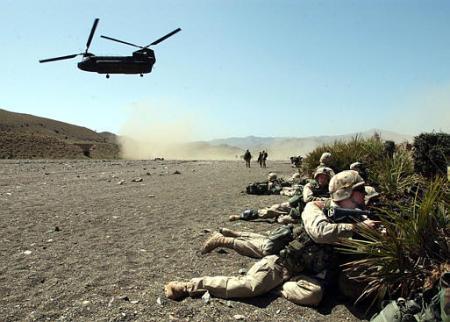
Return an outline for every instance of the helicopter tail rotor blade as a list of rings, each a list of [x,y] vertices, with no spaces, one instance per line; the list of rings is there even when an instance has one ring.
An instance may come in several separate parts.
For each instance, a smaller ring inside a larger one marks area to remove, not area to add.
[[[139,48],[144,48],[144,47],[137,45],[127,42],[117,39],[102,35],[101,34],[101,38],[103,38],[113,41],[117,42],[131,46]]]
[[[52,58],[47,59],[39,60],[40,63],[43,63],[55,61],[69,59],[73,58],[81,54],[74,54],[70,55],[64,56]]]
[[[182,28],[178,28],[176,29],[162,37],[157,40],[146,46],[144,47],[147,47],[159,44],[161,42],[172,36],[182,30],[180,29]]]
[[[89,48],[94,35],[96,29],[99,21],[99,18],[96,18],[91,29],[91,31],[88,39],[86,45],[86,49],[85,53],[87,53]]]

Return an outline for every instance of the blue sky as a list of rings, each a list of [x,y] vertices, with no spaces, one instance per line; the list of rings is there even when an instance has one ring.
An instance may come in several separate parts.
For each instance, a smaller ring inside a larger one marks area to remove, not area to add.
[[[373,128],[381,128],[407,134],[433,130],[450,131],[450,1],[265,1],[261,0],[233,1],[121,1],[1,0],[0,22],[1,68],[0,84],[1,94],[0,108],[52,118],[102,131],[126,133],[129,128],[164,131],[183,126],[183,135],[195,140],[237,136],[307,136],[343,134]],[[100,38],[101,34],[145,45],[178,27],[184,30],[154,47],[157,61],[152,73],[142,78],[135,75],[112,75],[110,80],[99,74],[80,71],[75,67],[80,58],[39,65],[38,59],[60,56],[84,51],[90,29],[96,16],[101,19],[89,51],[99,55],[131,55],[133,48]]]

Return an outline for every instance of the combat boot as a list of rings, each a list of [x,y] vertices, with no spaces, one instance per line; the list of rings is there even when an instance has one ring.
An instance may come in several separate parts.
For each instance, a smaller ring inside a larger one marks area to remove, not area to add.
[[[165,296],[170,299],[175,300],[180,300],[188,296],[189,295],[188,291],[188,287],[190,284],[186,282],[181,282],[173,281],[165,285]]]
[[[229,221],[233,221],[240,220],[241,218],[241,216],[239,215],[230,215],[229,217]]]
[[[233,249],[234,242],[234,238],[230,237],[226,237],[219,233],[215,232],[205,243],[202,248],[201,253],[205,254],[210,252],[218,247],[224,247]]]
[[[241,233],[236,231],[231,230],[226,228],[219,228],[219,232],[224,236],[227,237],[241,237]]]

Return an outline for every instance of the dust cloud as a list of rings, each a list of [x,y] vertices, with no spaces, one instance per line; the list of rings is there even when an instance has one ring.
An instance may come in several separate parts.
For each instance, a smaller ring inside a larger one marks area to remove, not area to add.
[[[190,160],[194,159],[211,160],[236,160],[243,152],[239,149],[225,145],[213,146],[205,142],[192,142],[193,139],[203,127],[201,118],[181,114],[166,106],[160,106],[157,108],[148,104],[137,104],[126,109],[126,120],[120,132],[119,141],[121,148],[122,157],[126,159],[152,159],[157,158]]]
[[[398,132],[417,134],[434,131],[439,132],[450,132],[450,83],[446,85],[428,89],[418,93],[401,103],[401,108],[392,112],[392,117],[388,121],[388,126],[394,129]]]

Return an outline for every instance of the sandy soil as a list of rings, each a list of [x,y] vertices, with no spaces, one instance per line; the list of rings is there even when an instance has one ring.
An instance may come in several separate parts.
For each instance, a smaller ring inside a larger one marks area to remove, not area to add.
[[[241,268],[249,268],[256,260],[240,256],[231,251],[217,251],[205,256],[199,254],[200,247],[212,230],[222,226],[264,232],[274,228],[270,223],[227,222],[228,214],[238,213],[247,207],[261,207],[285,200],[283,196],[251,196],[241,192],[249,182],[263,180],[270,170],[288,177],[293,171],[288,163],[270,163],[267,169],[252,168],[247,170],[242,162],[162,161],[36,161],[2,160],[0,167],[0,321],[236,321],[235,315],[242,315],[246,321],[360,321],[350,305],[329,294],[319,309],[301,307],[270,294],[246,301],[228,301],[213,299],[207,305],[200,299],[187,299],[181,302],[170,301],[164,298],[163,285],[170,280],[182,280],[204,275],[237,275]],[[136,177],[142,178],[143,182],[131,182]]]

